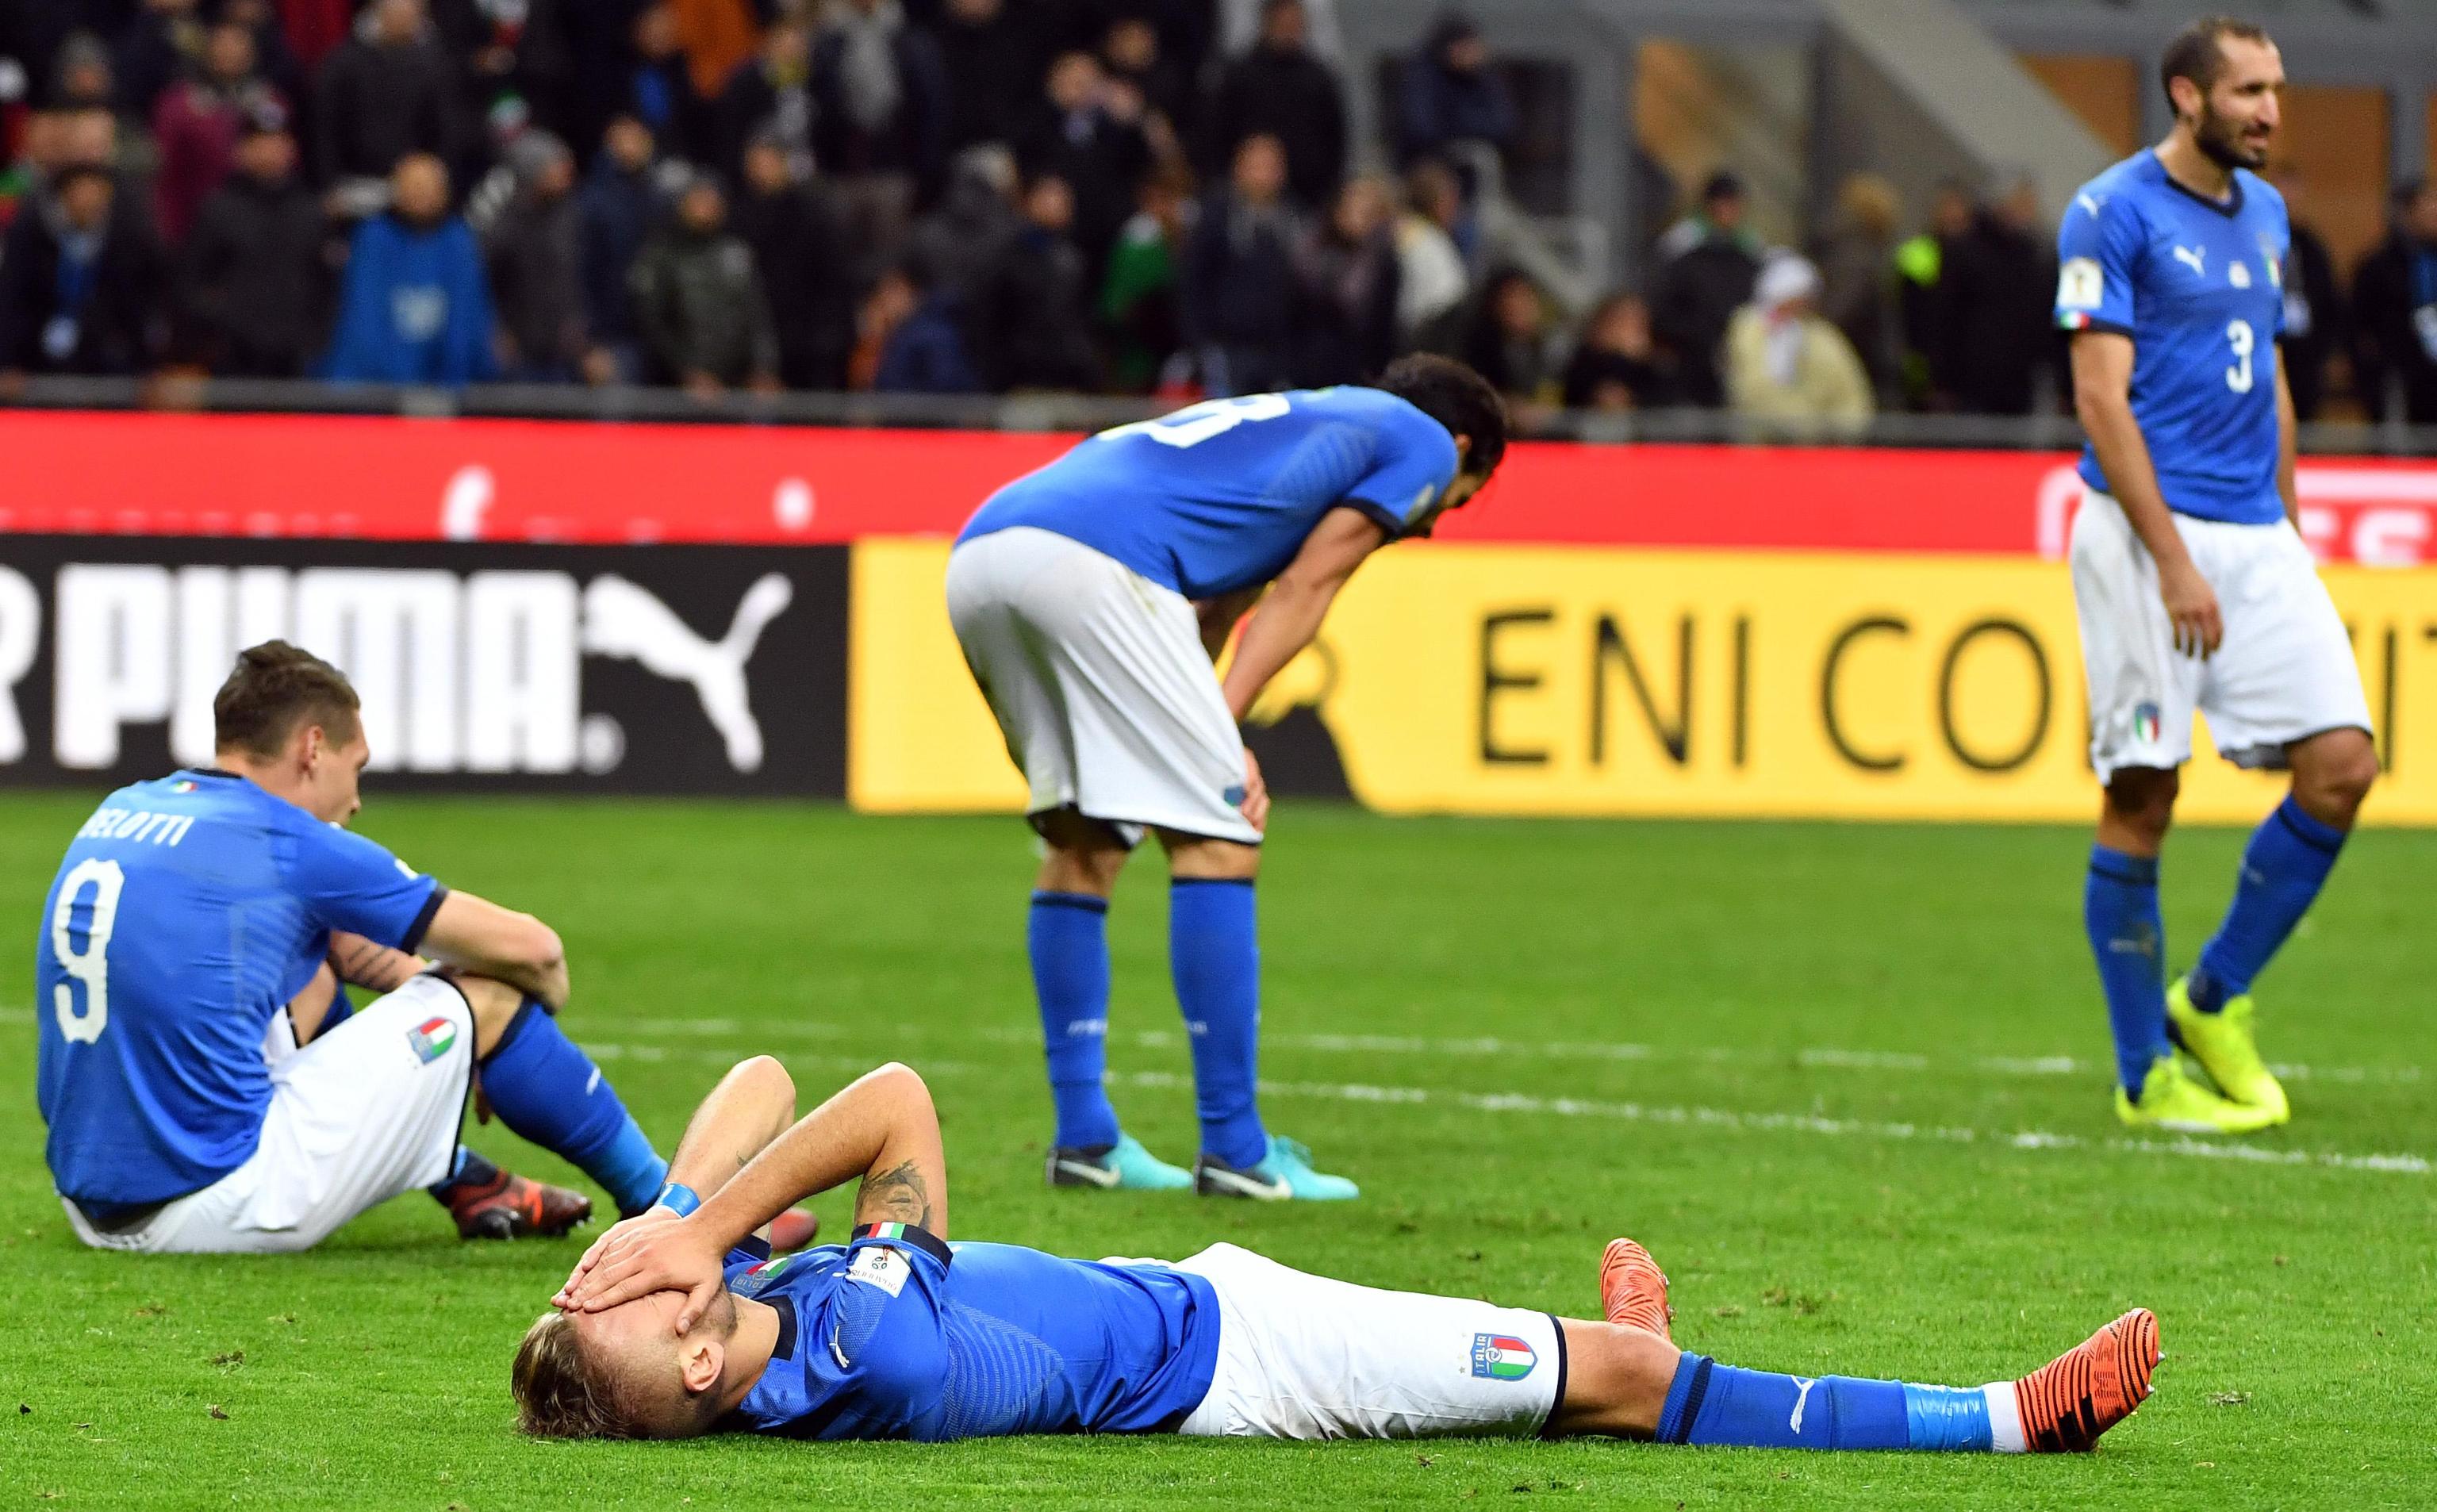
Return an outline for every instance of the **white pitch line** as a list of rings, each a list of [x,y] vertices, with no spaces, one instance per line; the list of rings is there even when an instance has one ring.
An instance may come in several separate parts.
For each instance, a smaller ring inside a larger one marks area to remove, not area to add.
[[[1695,1105],[1665,1105],[1510,1092],[1483,1093],[1367,1083],[1263,1081],[1258,1086],[1262,1096],[1314,1099],[1388,1106],[1453,1106],[1479,1112],[1680,1126],[1732,1132],[1935,1143],[2014,1151],[2091,1151],[2416,1176],[2431,1175],[2431,1162],[2419,1155],[2284,1150],[2231,1142],[2117,1137],[2099,1139],[2037,1130],[2001,1131],[1884,1120],[1839,1118],[1802,1113],[1743,1111]],[[585,1046],[600,1061],[727,1063],[730,1055],[710,1048],[612,1043]],[[1005,1075],[1007,1066],[917,1058],[916,1068],[929,1076]],[[1116,1084],[1147,1089],[1190,1089],[1190,1079],[1174,1073],[1144,1071],[1111,1076]],[[796,1064],[866,1069],[868,1058],[822,1054],[792,1058]]]
[[[1658,1062],[1766,1065],[1786,1052],[1774,1046],[1672,1046],[1628,1042],[1520,1040],[1493,1036],[1438,1038],[1377,1034],[1278,1033],[1262,1036],[1265,1046],[1320,1053],[1407,1055],[1466,1059],[1501,1056],[1622,1063]],[[1923,1053],[1807,1046],[1792,1051],[1796,1063],[1805,1069],[1914,1073],[1947,1067],[2007,1077],[2046,1078],[2107,1074],[2110,1063],[2063,1055],[2037,1057],[1993,1056],[1942,1060]],[[677,1035],[720,1038],[750,1035],[833,1040],[850,1032],[843,1025],[796,1020],[747,1028],[731,1019],[651,1018],[627,1021],[619,1028],[641,1036]],[[2283,1080],[2362,1083],[2417,1083],[2422,1068],[2410,1064],[2370,1067],[2275,1064],[2270,1068]],[[955,1030],[956,1038],[1027,1045],[1039,1043],[1036,1028],[1001,1025]],[[1145,1029],[1124,1032],[1123,1040],[1141,1048],[1173,1048],[1184,1044],[1184,1036],[1175,1030]]]

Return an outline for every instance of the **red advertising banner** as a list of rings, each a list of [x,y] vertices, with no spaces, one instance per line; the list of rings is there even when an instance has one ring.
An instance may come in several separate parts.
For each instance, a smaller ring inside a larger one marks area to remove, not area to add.
[[[993,488],[1062,452],[1072,435],[465,419],[17,412],[0,414],[0,531],[68,534],[619,542],[836,543],[873,536],[949,535]],[[2051,453],[1519,443],[1490,491],[1446,521],[1440,535],[1454,541],[2060,555],[2080,491],[2068,456]],[[2437,464],[2316,459],[2303,465],[2304,533],[2324,559],[2399,567],[2437,558]]]

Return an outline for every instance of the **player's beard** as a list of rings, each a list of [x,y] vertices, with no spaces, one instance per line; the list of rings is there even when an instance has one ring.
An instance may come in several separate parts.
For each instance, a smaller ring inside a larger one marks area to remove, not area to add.
[[[2206,157],[2229,172],[2240,167],[2257,171],[2266,166],[2269,154],[2266,142],[2254,149],[2244,142],[2245,124],[2233,117],[2218,114],[2205,105],[2195,134],[2195,143]]]

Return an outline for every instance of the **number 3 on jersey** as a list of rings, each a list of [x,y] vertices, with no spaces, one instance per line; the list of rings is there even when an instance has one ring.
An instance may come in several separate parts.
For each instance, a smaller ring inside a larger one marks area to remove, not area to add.
[[[1102,432],[1097,439],[1117,440],[1139,434],[1174,448],[1188,448],[1221,435],[1247,422],[1282,418],[1290,413],[1290,402],[1284,395],[1269,394],[1211,400],[1193,405],[1159,419],[1125,425]]]
[[[2253,361],[2256,340],[2253,328],[2248,321],[2236,320],[2228,325],[2227,335],[2236,360],[2225,373],[2225,379],[2230,390],[2238,395],[2248,393],[2253,388],[2254,377]]]
[[[121,866],[114,860],[87,858],[73,869],[62,881],[51,923],[50,944],[63,973],[86,989],[86,1005],[82,1013],[76,1012],[72,984],[63,981],[54,986],[54,1011],[61,1032],[70,1043],[96,1043],[106,1027],[108,1016],[106,956],[125,879]],[[81,949],[78,947],[75,912],[88,884],[94,888]]]

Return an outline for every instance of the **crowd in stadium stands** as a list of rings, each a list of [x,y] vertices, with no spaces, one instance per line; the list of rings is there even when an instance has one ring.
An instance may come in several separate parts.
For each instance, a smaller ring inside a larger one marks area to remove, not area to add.
[[[1642,284],[1569,323],[1547,291],[1484,243],[1468,154],[1516,147],[1517,101],[1476,28],[1450,11],[1394,73],[1389,178],[1356,172],[1333,0],[0,0],[0,386],[26,374],[192,374],[402,382],[659,383],[693,389],[1223,394],[1359,379],[1415,347],[1466,358],[1527,410],[1726,407],[1785,425],[1835,431],[1890,408],[2016,415],[2059,399],[2062,350],[2049,322],[2053,240],[2028,185],[1940,194],[1927,227],[1907,238],[1893,188],[1866,175],[1843,185],[1831,233],[1804,255],[1764,247],[1749,229],[1744,185],[1720,172],[1651,252]],[[2401,196],[2393,237],[2341,295],[2323,243],[2302,232],[2287,284],[2296,399],[2315,414],[2339,352],[2374,413],[2396,389],[2413,420],[2437,420],[2437,192]]]

